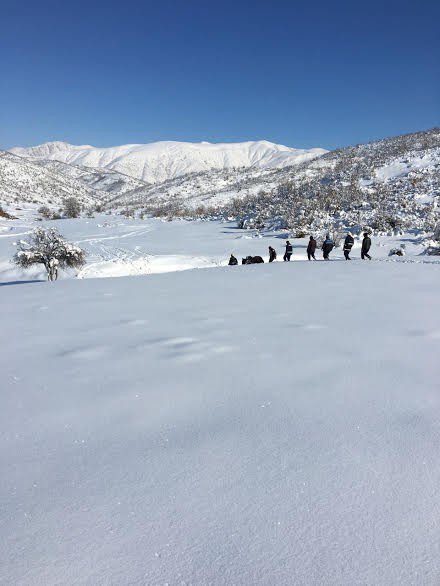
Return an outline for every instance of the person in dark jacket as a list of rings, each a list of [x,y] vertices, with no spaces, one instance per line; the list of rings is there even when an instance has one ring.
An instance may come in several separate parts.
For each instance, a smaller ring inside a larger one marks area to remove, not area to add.
[[[307,248],[307,254],[309,262],[312,258],[316,261],[315,255],[316,245],[317,245],[316,241],[312,235],[311,234]]]
[[[351,232],[348,232],[348,233],[345,239],[344,244],[343,250],[344,254],[346,260],[351,260],[350,256],[349,255],[352,248],[354,244],[354,239]]]
[[[231,255],[228,264],[229,266],[233,266],[238,265],[238,261],[236,257],[232,254]]]
[[[286,249],[283,258],[284,261],[290,261],[293,251],[293,247],[290,241],[286,241]]]
[[[269,262],[274,262],[272,261],[276,260],[277,256],[275,249],[271,246],[269,246]]]
[[[323,257],[325,260],[329,260],[329,255],[332,250],[334,246],[333,240],[331,238],[329,233],[327,233],[326,238],[323,243],[322,248],[323,253]]]
[[[371,260],[371,256],[368,254],[371,247],[371,238],[370,238],[368,233],[366,231],[364,234],[363,242],[362,240],[361,257],[362,259],[369,258],[367,259]]]

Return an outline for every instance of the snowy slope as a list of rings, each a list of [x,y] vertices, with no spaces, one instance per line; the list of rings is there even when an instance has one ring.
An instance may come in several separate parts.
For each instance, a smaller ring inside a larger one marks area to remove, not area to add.
[[[112,170],[73,165],[49,159],[29,159],[35,164],[46,168],[55,173],[75,178],[88,187],[101,192],[107,193],[109,197],[123,194],[136,189],[143,189],[150,186],[148,183],[125,174]]]
[[[135,278],[76,280],[0,287],[3,311],[0,331],[2,387],[0,418],[1,501],[0,516],[0,584],[51,586],[60,584],[111,585],[319,586],[438,586],[440,575],[439,543],[440,503],[439,364],[440,340],[439,269],[437,265],[352,262],[280,263],[249,267],[220,268]],[[199,251],[207,244],[200,238]]]
[[[387,207],[387,200],[391,200],[389,214],[400,213],[412,222],[413,202],[435,204],[440,195],[440,129],[410,134],[329,152],[321,157],[292,166],[275,169],[248,168],[244,169],[213,170],[189,174],[121,195],[113,201],[113,206],[153,209],[172,204],[177,209],[193,212],[200,206],[224,208],[227,215],[255,213],[263,217],[283,216],[287,219],[297,210],[311,208],[309,212],[310,219],[318,219],[321,214],[328,223],[327,203],[329,199],[354,222],[359,210],[365,207],[366,212],[364,221],[368,221],[378,208]],[[230,205],[233,200],[243,200],[242,211]],[[421,216],[425,210],[419,210]]]
[[[105,198],[107,193],[93,189],[75,177],[66,173],[61,173],[56,170],[44,167],[32,161],[5,151],[0,151],[0,203],[18,206],[31,203],[38,204],[50,204],[54,207],[60,207],[66,197],[76,197],[84,205],[93,205]]]
[[[98,148],[87,145],[77,146],[61,142],[53,142],[29,148],[16,148],[11,151],[22,156],[40,159],[49,159],[77,165],[115,170],[150,183],[156,183],[192,172],[198,172],[213,169],[225,169],[237,167],[277,168],[295,164],[318,157],[328,151],[321,149],[295,149],[265,141],[234,143],[192,143],[165,141],[147,144],[125,145],[107,148]]]
[[[440,129],[436,128],[427,131],[394,137],[332,151],[315,160],[290,168],[276,170],[266,178],[257,181],[253,178],[235,185],[228,185],[226,191],[221,194],[225,203],[223,213],[239,215],[254,214],[262,218],[283,217],[289,227],[298,232],[321,230],[326,226],[338,226],[369,225],[376,229],[389,230],[388,220],[405,228],[431,230],[440,219]],[[227,204],[235,190],[237,199],[245,200],[240,206]],[[202,200],[205,194],[200,189],[196,196]]]
[[[96,197],[104,201],[106,209],[165,216],[208,217],[222,215],[226,217],[258,216],[263,219],[282,218],[282,222],[296,234],[312,230],[318,233],[329,227],[364,225],[387,231],[390,227],[389,221],[405,230],[412,229],[431,231],[440,218],[440,129],[433,129],[336,150],[301,162],[299,151],[294,151],[295,162],[292,166],[292,149],[265,142],[224,145],[177,143],[156,143],[148,145],[130,145],[113,149],[96,149],[92,147],[74,147],[65,143],[50,143],[29,149],[19,149],[31,166],[40,165],[62,180],[64,176],[75,180],[84,187],[94,189]],[[42,191],[38,176],[34,176],[36,185],[25,181],[28,193]],[[0,175],[0,192],[10,192],[9,178]],[[148,183],[131,175],[144,176],[155,172],[154,183]],[[28,202],[30,197],[22,186],[23,200]]]

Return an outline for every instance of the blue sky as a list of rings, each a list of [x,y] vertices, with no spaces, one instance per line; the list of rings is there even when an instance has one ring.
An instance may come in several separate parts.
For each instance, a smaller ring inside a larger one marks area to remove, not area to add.
[[[332,148],[440,125],[440,2],[373,1],[347,2],[245,1],[170,1],[126,0],[122,2],[74,0],[1,2],[2,28],[0,39],[1,88],[0,93],[0,146],[29,145],[54,140],[99,146],[160,140],[231,141],[265,139],[291,146]]]

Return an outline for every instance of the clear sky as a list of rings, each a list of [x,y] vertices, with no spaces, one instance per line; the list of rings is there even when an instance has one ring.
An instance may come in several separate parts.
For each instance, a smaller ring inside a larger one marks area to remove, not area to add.
[[[0,0],[1,18],[0,51],[0,147],[25,146],[53,140],[100,146],[161,140],[232,141],[265,139],[291,146],[332,148],[440,125],[440,1],[335,0],[271,1],[154,0],[89,1],[79,0]]]

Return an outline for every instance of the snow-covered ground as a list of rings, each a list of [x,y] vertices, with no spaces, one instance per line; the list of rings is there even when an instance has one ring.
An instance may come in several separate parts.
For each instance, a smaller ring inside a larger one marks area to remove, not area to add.
[[[88,249],[89,259],[83,277],[116,274],[145,258],[162,270],[171,257],[175,267],[212,265],[208,269],[108,279],[66,279],[53,283],[12,283],[26,277],[7,264],[14,242],[34,225],[28,218],[0,223],[0,259],[2,408],[0,412],[0,584],[11,585],[278,585],[426,585],[440,584],[440,460],[440,364],[440,264],[427,263],[415,238],[404,236],[408,256],[391,263],[385,256],[397,240],[374,238],[373,262],[359,261],[359,248],[353,251],[354,262],[339,262],[342,252],[334,251],[335,262],[300,262],[231,267],[216,266],[234,254],[265,254],[270,243],[281,253],[283,233],[256,239],[226,223],[131,221],[111,216],[58,222],[63,234]],[[295,259],[304,258],[304,241],[295,241]]]
[[[95,218],[36,222],[33,213],[23,213],[22,218],[14,221],[0,219],[0,281],[35,279],[44,279],[45,275],[42,267],[24,271],[14,266],[11,261],[15,249],[14,243],[27,237],[36,226],[57,227],[66,238],[82,247],[87,253],[87,264],[79,273],[79,278],[125,276],[169,272],[188,269],[213,267],[226,265],[232,252],[241,263],[241,258],[250,255],[260,255],[268,260],[268,246],[272,245],[278,252],[278,260],[282,260],[287,231],[259,233],[236,229],[236,222],[168,221],[155,219],[129,220],[117,215],[99,215]],[[423,256],[424,246],[421,237],[408,234],[401,237],[373,237],[373,258],[395,262],[438,262],[438,258]],[[293,260],[306,260],[307,239],[293,239],[294,251]],[[403,258],[394,257],[387,259],[390,249],[404,244],[406,254]],[[356,240],[352,255],[353,259],[360,259],[360,240]],[[331,255],[334,260],[343,260],[342,248],[337,248]],[[75,272],[61,274],[60,278],[76,276]],[[316,258],[322,258],[319,250]]]

